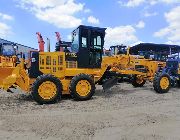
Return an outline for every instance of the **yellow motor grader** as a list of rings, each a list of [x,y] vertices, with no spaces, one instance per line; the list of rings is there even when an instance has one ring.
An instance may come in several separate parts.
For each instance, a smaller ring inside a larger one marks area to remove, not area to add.
[[[111,48],[110,46],[111,53],[113,56],[117,56],[117,59],[118,65],[114,66],[112,69],[117,72],[120,73],[122,78],[124,77],[128,77],[130,82],[131,82],[134,87],[142,87],[145,83],[147,81],[153,82],[155,76],[157,72],[165,67],[166,63],[161,61],[156,61],[152,59],[149,59],[143,57],[145,56],[136,55],[132,55],[129,53],[130,47],[127,49],[124,48],[127,46],[112,46]]]
[[[40,52],[32,52],[31,57],[31,65],[27,70],[24,66],[24,59],[21,59],[21,63],[19,64],[9,72],[6,76],[2,76],[4,72],[0,73],[3,78],[1,78],[0,86],[7,91],[12,85],[17,85],[23,90],[27,92],[32,94],[34,100],[40,104],[54,103],[61,99],[61,94],[70,94],[74,100],[87,100],[91,98],[95,92],[95,84],[102,83],[104,89],[109,88],[115,84],[117,80],[117,77],[130,75],[135,77],[135,86],[143,86],[145,79],[153,79],[155,73],[158,68],[163,65],[159,62],[156,62],[146,59],[135,56],[129,55],[129,53],[120,55],[115,55],[102,57],[103,51],[105,32],[106,28],[93,27],[81,25],[72,32],[72,42],[70,50],[61,52],[44,52],[43,45],[40,45]]]
[[[31,93],[35,101],[41,104],[50,103],[54,103],[60,99],[62,94],[70,94],[76,100],[86,100],[90,99],[93,95],[95,91],[95,84],[102,78],[105,73],[111,69],[111,65],[114,65],[118,59],[116,57],[102,58],[103,46],[104,44],[105,28],[102,28],[86,26],[81,25],[73,31],[72,36],[72,44],[70,52],[45,52],[41,51],[32,53],[31,65],[27,71],[24,67],[24,59],[22,59],[20,64],[17,65],[7,77],[3,77],[3,79],[0,84],[2,88],[6,90],[10,88],[14,84],[20,87],[21,89]],[[42,47],[40,50],[44,50]],[[1,75],[4,73],[2,71]]]

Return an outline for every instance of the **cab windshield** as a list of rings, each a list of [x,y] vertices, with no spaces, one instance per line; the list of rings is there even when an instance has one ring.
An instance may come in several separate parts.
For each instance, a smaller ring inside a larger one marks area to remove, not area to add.
[[[72,48],[71,46],[72,52],[78,52],[79,48],[79,29],[75,29],[77,30],[73,31],[72,36]]]
[[[4,46],[3,47],[2,54],[5,56],[11,56],[15,55],[15,50],[13,46],[11,45],[6,45]]]

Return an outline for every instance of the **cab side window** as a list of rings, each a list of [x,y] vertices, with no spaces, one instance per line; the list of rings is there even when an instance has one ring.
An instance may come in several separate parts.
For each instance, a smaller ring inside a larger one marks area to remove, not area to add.
[[[75,30],[72,34],[72,48],[71,46],[72,52],[78,52],[79,50],[79,30]]]
[[[101,44],[102,46],[101,41],[101,36],[96,36],[98,37],[94,37],[94,44],[93,44],[95,49],[101,49]]]
[[[86,37],[82,37],[82,46],[83,48],[87,48],[87,38]]]

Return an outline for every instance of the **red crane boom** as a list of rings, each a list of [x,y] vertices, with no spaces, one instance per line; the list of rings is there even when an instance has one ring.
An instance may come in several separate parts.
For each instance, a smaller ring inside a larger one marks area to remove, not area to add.
[[[60,52],[63,52],[64,50],[62,46],[61,45],[61,37],[59,32],[55,32],[57,40],[58,44],[59,42]]]
[[[39,46],[39,50],[40,52],[44,52],[44,45],[45,43],[42,36],[41,37],[41,33],[38,32],[36,33],[37,35]]]

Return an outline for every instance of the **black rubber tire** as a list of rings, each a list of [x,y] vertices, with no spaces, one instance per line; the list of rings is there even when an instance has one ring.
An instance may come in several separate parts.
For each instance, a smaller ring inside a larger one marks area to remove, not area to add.
[[[167,93],[168,92],[171,86],[171,80],[169,74],[165,73],[157,73],[154,78],[153,83],[154,90],[158,93],[162,93],[160,94]],[[168,88],[164,89],[162,89],[160,85],[160,81],[163,77],[167,77],[169,80],[169,84]]]
[[[99,85],[103,85],[103,79],[101,79],[96,83]]]
[[[180,80],[177,81],[177,86],[180,87]]]
[[[62,84],[59,79],[52,75],[48,74],[46,75],[42,75],[37,77],[37,78],[33,84],[31,89],[31,93],[34,100],[39,104],[52,104],[57,102],[61,99],[62,93]],[[46,100],[48,99],[44,99],[39,95],[38,90],[39,86],[44,82],[47,82],[45,81],[50,81],[54,83],[56,86],[57,90],[56,94],[53,98]]]
[[[83,101],[91,99],[95,92],[95,84],[93,80],[90,76],[91,75],[84,74],[80,74],[78,75],[73,77],[71,81],[69,86],[69,90],[71,95],[74,100]],[[91,87],[91,90],[87,96],[81,96],[77,93],[76,88],[77,83],[81,80],[86,80],[90,83]]]
[[[143,78],[143,82],[141,83],[137,83],[137,76],[133,76],[131,82],[134,87],[143,87],[146,82]]]
[[[118,83],[123,83],[124,79],[123,77],[119,77],[118,79]]]

